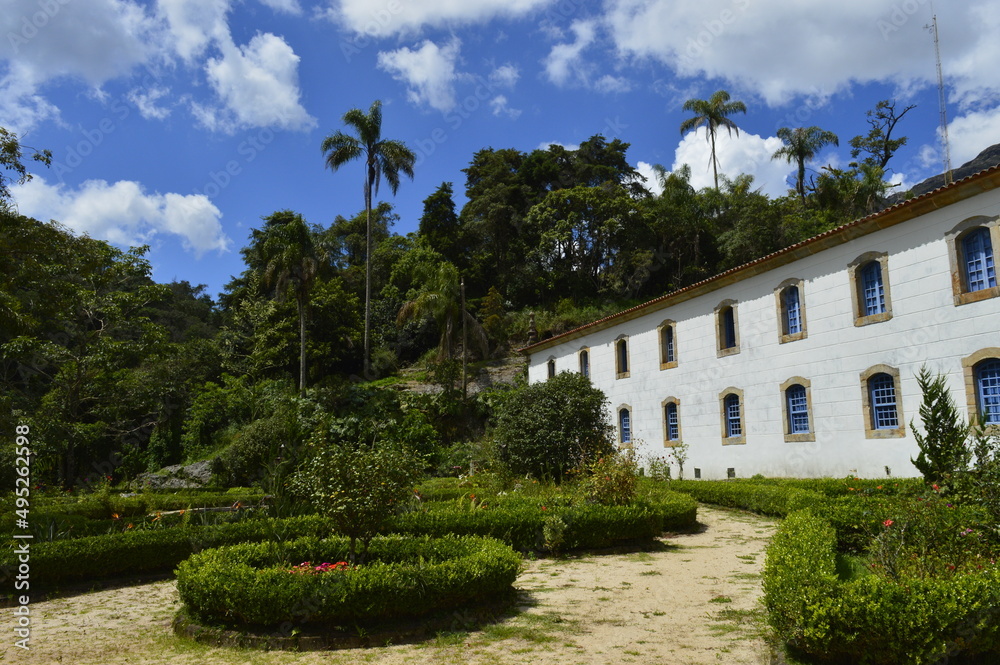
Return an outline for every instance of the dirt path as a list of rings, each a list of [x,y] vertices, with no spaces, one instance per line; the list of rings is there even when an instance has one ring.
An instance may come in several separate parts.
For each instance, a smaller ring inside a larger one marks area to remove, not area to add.
[[[391,665],[417,664],[592,665],[615,663],[699,664],[708,663],[748,664],[769,662],[768,649],[758,635],[758,604],[764,548],[774,529],[774,522],[751,515],[700,506],[699,521],[708,527],[702,532],[663,538],[664,547],[651,552],[531,561],[517,583],[529,601],[524,613],[478,632],[447,634],[419,644],[321,653],[256,652],[208,647],[175,637],[168,626],[179,604],[172,580],[35,603],[31,607],[33,622],[31,651],[14,648],[10,630],[0,647],[3,662],[41,664],[224,664],[251,663],[259,665],[385,663]]]

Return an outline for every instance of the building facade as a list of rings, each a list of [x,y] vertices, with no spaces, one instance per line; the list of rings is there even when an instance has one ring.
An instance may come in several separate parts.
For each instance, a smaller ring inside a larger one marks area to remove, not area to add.
[[[993,168],[647,303],[527,347],[529,382],[543,381],[562,371],[584,372],[608,397],[620,445],[633,446],[643,458],[666,456],[674,445],[686,444],[685,476],[712,479],[755,475],[799,477],[846,476],[878,477],[919,475],[911,461],[919,451],[913,435],[922,398],[915,378],[922,366],[945,375],[954,400],[971,416],[1000,426],[1000,291],[994,259],[1000,248],[1000,167]]]

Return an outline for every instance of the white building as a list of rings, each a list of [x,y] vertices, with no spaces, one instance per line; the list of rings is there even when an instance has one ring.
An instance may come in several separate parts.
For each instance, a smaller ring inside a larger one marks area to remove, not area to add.
[[[921,397],[915,376],[924,363],[932,372],[945,374],[956,403],[965,406],[967,417],[983,413],[988,422],[1000,424],[1000,292],[993,256],[1000,248],[1000,167],[995,167],[644,304],[526,347],[531,383],[564,371],[583,371],[609,397],[620,443],[632,445],[642,455],[665,456],[677,442],[688,445],[685,477],[719,478],[755,475],[808,477],[857,475],[867,477],[920,475],[910,461],[918,452],[912,427],[922,428],[918,414]]]

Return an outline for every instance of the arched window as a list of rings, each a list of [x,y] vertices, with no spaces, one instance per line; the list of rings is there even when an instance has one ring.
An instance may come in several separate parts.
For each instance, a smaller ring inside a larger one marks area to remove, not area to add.
[[[889,255],[884,252],[867,252],[850,263],[848,267],[851,284],[856,326],[862,326],[887,321],[892,318],[891,292],[889,274]]]
[[[616,374],[616,378],[625,378],[629,376],[629,363],[628,340],[626,337],[622,337],[615,341]]]
[[[556,367],[554,359],[549,359],[547,363],[547,374],[548,378],[554,378],[556,374]]]
[[[997,286],[992,243],[989,228],[979,227],[965,235],[962,241],[962,260],[966,287],[968,292],[973,292]]]
[[[980,423],[988,425],[1000,425],[1000,359],[992,358],[983,361],[974,366],[974,372],[977,397],[977,404]]]
[[[665,441],[670,445],[680,442],[680,430],[679,407],[677,401],[668,401],[664,406]]]
[[[881,264],[877,261],[870,261],[861,268],[863,303],[863,316],[869,316],[886,312],[884,287]]]
[[[579,352],[579,363],[580,373],[585,377],[590,378],[590,370],[589,349],[584,349]]]
[[[798,287],[793,285],[785,288],[782,293],[784,321],[784,334],[791,335],[802,332],[802,327],[800,301],[800,296]]]
[[[622,407],[619,411],[619,439],[622,445],[630,444],[632,441],[632,430],[630,409],[626,407]]]
[[[871,427],[876,430],[895,429],[899,427],[899,420],[897,406],[897,397],[893,377],[885,373],[877,373],[870,377],[868,381],[869,400],[871,415]]]
[[[741,417],[740,400],[737,394],[731,393],[726,396],[724,401],[725,415],[725,430],[727,438],[742,436],[743,430]]]
[[[788,432],[792,434],[804,434],[810,432],[809,416],[807,395],[805,387],[800,384],[795,384],[786,389],[786,394],[788,426]]]
[[[665,366],[676,363],[675,342],[675,332],[673,323],[669,322],[664,324],[660,328],[661,368],[665,368]]]
[[[735,354],[740,352],[740,341],[737,310],[737,302],[733,300],[725,300],[715,308],[717,344],[717,356],[722,357]]]

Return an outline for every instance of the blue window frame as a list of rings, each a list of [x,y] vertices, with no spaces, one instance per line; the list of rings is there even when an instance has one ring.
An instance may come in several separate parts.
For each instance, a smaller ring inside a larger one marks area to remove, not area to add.
[[[742,435],[742,428],[739,395],[731,393],[725,397],[724,403],[726,419],[726,437],[736,437]]]
[[[589,350],[582,350],[579,355],[580,373],[585,377],[590,378]]]
[[[880,373],[872,376],[869,380],[869,396],[873,429],[896,429],[899,425],[898,419],[897,402],[894,380],[889,374]]]
[[[680,439],[679,430],[679,422],[678,405],[672,402],[665,405],[666,439],[669,441],[676,441]]]
[[[782,294],[784,303],[785,334],[791,335],[802,332],[802,327],[800,301],[800,296],[798,287],[793,285],[785,288]]]
[[[720,313],[721,320],[722,346],[723,350],[736,347],[736,336],[735,313],[732,307],[726,307]]]
[[[989,229],[985,228],[979,228],[966,235],[963,241],[963,254],[966,280],[968,291],[972,292],[997,286],[992,244]]]
[[[989,359],[979,363],[975,368],[976,389],[978,400],[979,417],[983,424],[994,425],[1000,425],[1000,359]]]
[[[864,316],[872,315],[886,312],[882,269],[879,261],[871,261],[862,268],[862,288],[864,299]]]
[[[631,424],[630,411],[626,407],[619,410],[619,417],[620,439],[622,443],[631,443]]]
[[[806,390],[802,385],[795,384],[786,389],[787,412],[789,432],[793,434],[807,433],[810,431],[809,422],[808,406]]]
[[[668,324],[661,329],[662,341],[661,339],[662,349],[662,363],[668,363],[675,362],[674,335],[673,325]]]

